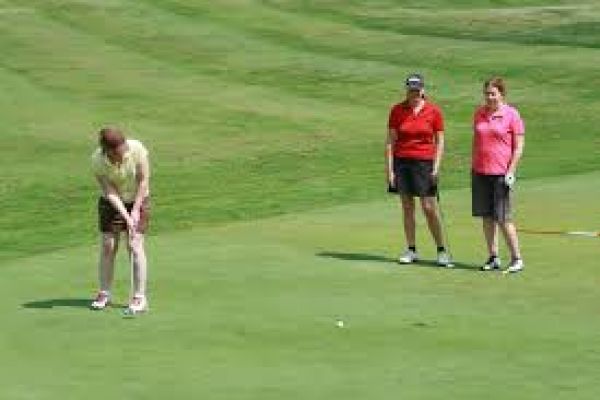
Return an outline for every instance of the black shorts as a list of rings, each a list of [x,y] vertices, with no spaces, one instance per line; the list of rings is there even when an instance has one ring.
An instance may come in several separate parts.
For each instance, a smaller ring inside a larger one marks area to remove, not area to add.
[[[105,197],[100,197],[98,201],[98,218],[99,228],[102,233],[117,233],[126,230],[127,226],[124,220],[120,214]],[[137,231],[142,234],[146,232],[149,224],[150,214],[150,202],[149,198],[145,198],[142,203],[140,210],[140,219],[137,227]],[[128,212],[131,212],[134,203],[124,203],[125,206]]]
[[[472,215],[475,217],[481,217],[490,218],[497,222],[508,222],[512,220],[512,191],[506,186],[503,175],[483,175],[472,172]]]
[[[437,194],[437,182],[432,178],[433,166],[433,160],[422,160],[403,158],[394,158],[394,172],[396,180],[395,185],[396,190],[399,194],[420,197],[435,197]]]

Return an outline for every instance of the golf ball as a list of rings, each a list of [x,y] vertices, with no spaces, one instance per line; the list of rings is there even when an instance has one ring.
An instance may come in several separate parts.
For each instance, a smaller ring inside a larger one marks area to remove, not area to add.
[[[337,320],[336,322],[336,326],[339,328],[343,328],[344,326],[344,321],[342,320]]]

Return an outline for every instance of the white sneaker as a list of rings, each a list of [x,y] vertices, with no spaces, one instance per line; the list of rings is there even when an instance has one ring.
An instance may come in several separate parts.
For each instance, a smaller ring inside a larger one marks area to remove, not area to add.
[[[417,252],[409,249],[399,256],[398,262],[401,264],[410,264],[415,262],[419,260],[418,254]]]
[[[488,260],[486,262],[481,268],[482,271],[489,271],[496,270],[500,269],[501,265],[501,261],[499,257],[495,256],[490,256]]]
[[[95,299],[91,304],[91,308],[95,310],[102,310],[106,308],[110,303],[110,293],[105,291],[99,291]]]
[[[520,259],[514,259],[510,264],[506,270],[505,269],[504,273],[517,273],[523,270],[524,268],[524,262]]]
[[[447,251],[439,251],[437,255],[437,264],[440,266],[444,267],[451,268],[454,266],[450,255]]]
[[[148,309],[148,304],[147,300],[145,296],[134,296],[131,300],[128,306],[127,311],[127,312],[131,314],[135,314],[147,311]]]

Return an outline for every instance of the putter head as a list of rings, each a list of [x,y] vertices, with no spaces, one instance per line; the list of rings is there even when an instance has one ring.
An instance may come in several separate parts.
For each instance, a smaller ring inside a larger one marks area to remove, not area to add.
[[[123,317],[126,318],[133,318],[136,316],[136,312],[129,307],[126,307],[123,311]]]

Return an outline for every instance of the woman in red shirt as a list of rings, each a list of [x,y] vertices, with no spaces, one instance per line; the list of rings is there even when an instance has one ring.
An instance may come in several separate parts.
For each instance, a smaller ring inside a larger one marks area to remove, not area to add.
[[[418,197],[430,231],[437,246],[437,263],[441,266],[452,266],[450,256],[445,247],[436,197],[439,171],[444,149],[444,123],[442,113],[437,106],[425,99],[424,78],[418,74],[412,74],[406,80],[406,97],[404,101],[393,106],[389,115],[388,134],[386,145],[386,167],[388,182],[391,190],[399,193],[401,200],[405,235],[408,249],[398,258],[401,264],[413,263],[419,259],[416,245],[415,222],[415,203],[414,198]]]

